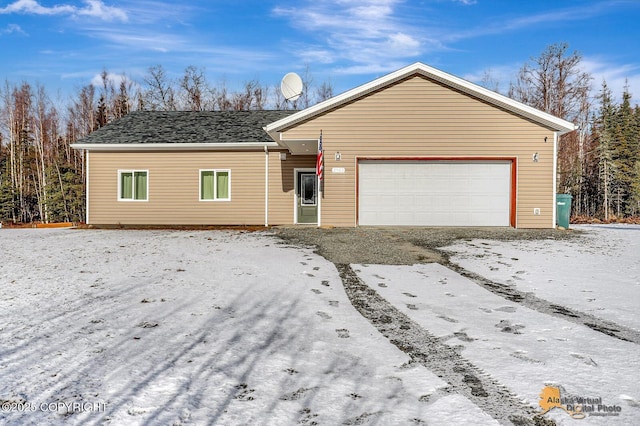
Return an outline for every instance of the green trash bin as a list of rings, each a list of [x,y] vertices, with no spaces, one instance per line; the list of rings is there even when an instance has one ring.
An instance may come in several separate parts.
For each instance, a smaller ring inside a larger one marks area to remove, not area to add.
[[[569,222],[570,218],[571,208],[572,195],[568,194],[557,194],[556,197],[557,210],[556,211],[556,224],[562,228],[569,229]]]

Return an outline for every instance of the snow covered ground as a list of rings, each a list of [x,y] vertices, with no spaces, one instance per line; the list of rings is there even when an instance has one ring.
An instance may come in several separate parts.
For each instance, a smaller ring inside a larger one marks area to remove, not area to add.
[[[583,238],[566,240],[516,241],[505,242],[482,240],[461,242],[445,249],[453,253],[451,261],[492,281],[514,285],[522,291],[531,292],[544,299],[594,315],[640,331],[640,225],[572,225],[572,227],[585,233]]]
[[[637,424],[640,419],[640,385],[638,381],[638,367],[640,363],[640,351],[635,343],[621,341],[590,329],[509,302],[439,264],[408,266],[382,265],[354,265],[356,272],[372,288],[410,318],[451,346],[457,346],[461,355],[508,387],[529,404],[538,407],[539,396],[545,386],[563,387],[563,397],[601,397],[604,404],[621,406],[620,416],[607,418],[587,417],[579,424]],[[576,421],[562,412],[552,412],[546,415],[561,424],[571,424]]]
[[[287,246],[268,234],[219,231],[22,230],[1,229],[0,242],[0,424],[383,424],[498,424],[465,397],[446,391],[448,384],[398,350],[351,306],[334,265],[307,249]],[[544,416],[564,425],[640,424],[639,346],[505,300],[439,264],[409,266],[353,265],[360,278],[396,307],[536,408],[544,386],[561,388],[563,397],[601,398],[603,405],[620,407],[619,416],[574,418],[557,408]],[[640,226],[584,226],[585,237],[566,241],[466,241],[447,248],[453,262],[494,281],[509,284],[558,304],[587,312],[636,329],[640,329]]]
[[[269,235],[217,231],[0,230],[0,385],[0,424],[284,424],[497,424],[465,397],[438,392],[447,384],[422,366],[404,365],[410,358],[387,341],[350,305],[334,265],[308,250],[285,246]]]
[[[525,398],[530,403],[537,403],[539,390],[547,383],[563,386],[567,395],[602,398],[603,403],[621,407],[619,417],[587,417],[578,424],[640,424],[640,350],[636,344],[615,339],[593,330],[510,303],[470,283],[456,274],[437,265],[423,265],[402,272],[416,278],[403,280],[403,291],[412,292],[405,285],[413,282],[431,307],[430,312],[458,321],[429,321],[430,328],[445,333],[459,333],[449,338],[464,346],[462,354]],[[640,225],[584,225],[573,227],[584,232],[583,238],[560,241],[516,241],[504,242],[484,240],[461,242],[445,249],[452,253],[450,261],[495,282],[510,285],[562,306],[569,307],[640,331]],[[562,424],[574,424],[565,413],[555,411],[547,415]],[[399,289],[393,297],[399,305],[409,303],[419,307],[419,303],[409,301]],[[423,279],[414,276],[421,273],[428,274],[432,279]],[[396,281],[399,275],[387,272]],[[415,315],[419,311],[407,310]]]

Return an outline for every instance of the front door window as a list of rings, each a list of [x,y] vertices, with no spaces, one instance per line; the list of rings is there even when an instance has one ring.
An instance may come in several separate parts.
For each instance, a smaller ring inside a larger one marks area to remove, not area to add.
[[[296,190],[296,223],[303,224],[312,224],[318,222],[318,198],[317,177],[314,171],[297,171],[296,178],[297,187]]]
[[[301,199],[301,204],[307,206],[316,206],[316,184],[317,180],[315,174],[304,173],[300,175]]]

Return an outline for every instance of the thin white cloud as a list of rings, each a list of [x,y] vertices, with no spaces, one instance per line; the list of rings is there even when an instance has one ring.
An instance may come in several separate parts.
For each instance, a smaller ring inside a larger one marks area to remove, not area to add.
[[[382,64],[378,65],[372,64],[354,65],[352,66],[338,67],[335,69],[335,73],[341,75],[352,75],[371,74],[377,76],[381,76],[390,72],[401,68],[407,65],[404,61],[398,61],[396,62],[391,62],[387,64]]]
[[[125,22],[129,19],[127,15],[122,9],[115,7],[107,6],[100,0],[85,0],[86,7],[78,9],[76,13],[81,16],[86,16],[95,17],[107,21],[119,20]]]
[[[468,73],[462,76],[464,79],[485,87],[491,90],[496,90],[503,94],[507,93],[511,82],[515,81],[517,74],[524,64],[508,64],[506,65],[497,65],[484,69]]]
[[[387,39],[387,43],[389,48],[393,49],[397,52],[402,52],[408,56],[414,56],[419,54],[419,50],[421,46],[421,42],[411,36],[404,33],[398,32],[398,33],[389,35]]]
[[[605,81],[615,99],[621,99],[625,86],[628,86],[629,92],[634,95],[635,103],[639,103],[640,95],[640,65],[636,64],[635,65],[614,63],[608,60],[596,57],[583,58],[581,63],[583,70],[591,74],[593,78],[592,87],[592,93],[596,94],[599,93],[602,87],[602,82]]]
[[[399,9],[405,1],[399,0],[323,0],[325,1],[306,2],[299,6],[287,7],[277,7],[272,11],[275,16],[288,19],[291,25],[315,38],[313,42],[314,46],[304,46],[299,43],[294,43],[289,47],[305,62],[315,59],[324,64],[337,64],[345,61],[352,64],[335,71],[342,73],[375,73],[392,70],[397,62],[406,63],[408,58],[414,59],[428,48],[429,40],[420,35],[421,31],[418,26],[400,17]]]
[[[201,33],[195,32],[189,22],[195,16],[201,16],[202,10],[198,6],[187,4],[175,4],[153,0],[131,0],[126,6],[127,24],[102,23],[82,21],[73,26],[75,31],[96,40],[92,45],[102,47],[90,52],[84,47],[82,53],[74,52],[74,57],[90,56],[95,58],[92,62],[101,65],[117,62],[119,57],[126,56],[126,71],[132,78],[141,79],[146,74],[149,66],[155,64],[161,64],[166,67],[172,78],[179,78],[184,66],[191,64],[205,67],[210,71],[229,73],[242,73],[259,69],[264,70],[266,65],[276,63],[274,53],[260,47],[229,45],[221,45],[202,38]],[[90,68],[84,70],[81,75],[66,73],[62,78],[88,81],[100,74],[98,69]]]
[[[128,75],[124,74],[118,74],[110,72],[107,72],[106,76],[106,80],[108,84],[112,84],[118,91],[121,84],[130,85],[136,87],[138,86]],[[103,72],[92,75],[93,77],[90,82],[94,86],[98,88],[102,88],[104,84],[103,77]]]
[[[130,0],[123,12],[127,18],[127,25],[116,25],[106,22],[102,24],[83,21],[75,25],[74,29],[91,37],[109,43],[110,47],[125,48],[131,51],[147,51],[163,53],[191,50],[193,46],[199,43],[182,30],[186,27],[190,27],[188,20],[200,13],[198,7],[190,4],[172,3],[164,1],[148,0]],[[92,0],[95,4],[90,8],[86,8],[84,14],[97,16],[103,14],[104,6],[101,1]]]
[[[44,15],[52,16],[55,15],[66,15],[74,17],[83,16],[87,16],[97,18],[106,21],[127,21],[127,14],[120,8],[105,5],[102,0],[83,0],[84,7],[79,7],[67,4],[56,5],[49,7],[41,5],[37,0],[17,0],[0,9],[0,14],[21,14]]]
[[[126,3],[126,13],[130,22],[140,25],[156,25],[159,23],[169,21],[175,23],[182,22],[191,18],[189,17],[202,11],[195,5],[190,2],[173,2],[150,0],[131,0]]]
[[[302,59],[304,63],[325,64],[329,64],[335,61],[334,56],[330,50],[319,47],[313,47],[309,48],[304,48],[297,53]]]
[[[633,104],[640,103],[640,64],[621,64],[597,57],[582,58],[579,69],[592,75],[591,94],[595,97],[601,90],[603,81],[605,81],[614,98],[619,101],[626,85],[633,96]],[[491,86],[497,84],[500,93],[506,94],[510,83],[515,81],[523,64],[508,64],[506,65],[495,65],[485,69],[468,73],[462,76],[465,79],[480,85],[487,83]],[[487,77],[491,80],[486,82]],[[494,87],[487,87],[493,90]]]
[[[105,40],[113,44],[137,50],[150,50],[160,52],[167,52],[181,49],[188,44],[188,41],[182,37],[169,33],[161,33],[151,30],[139,29],[135,30],[123,29],[117,29],[109,27],[95,27],[85,29],[93,36]]]
[[[8,24],[4,29],[0,29],[0,35],[7,34],[15,34],[28,35],[19,25],[15,24]]]
[[[477,26],[469,29],[459,30],[454,28],[442,29],[440,36],[445,42],[451,42],[479,37],[489,35],[494,35],[513,32],[534,27],[553,25],[560,23],[578,21],[590,19],[605,14],[617,5],[624,5],[628,3],[624,1],[608,0],[574,7],[553,9],[540,13],[523,16],[506,16],[502,15],[494,17],[493,22],[484,22]]]
[[[51,7],[47,7],[40,5],[36,0],[18,0],[0,9],[0,14],[20,13],[23,14],[49,15],[68,14],[74,13],[76,9],[74,6],[66,5],[58,5]]]

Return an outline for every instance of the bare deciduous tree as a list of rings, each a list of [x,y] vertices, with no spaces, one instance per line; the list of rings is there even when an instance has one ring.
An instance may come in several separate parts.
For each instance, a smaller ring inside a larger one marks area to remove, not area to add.
[[[211,93],[203,70],[195,67],[196,66],[188,66],[185,70],[184,74],[180,82],[181,96],[180,96],[183,101],[183,107],[182,109],[190,111],[203,111],[212,106],[206,97],[207,93]]]
[[[495,92],[500,92],[500,87],[499,80],[495,78],[492,69],[484,70],[480,84],[487,89],[491,90]]]
[[[577,195],[578,206],[584,205],[582,198],[585,171],[584,149],[589,128],[588,124],[591,111],[591,106],[589,97],[592,77],[579,66],[583,57],[577,52],[569,53],[567,43],[562,43],[548,46],[539,57],[532,59],[533,64],[527,63],[521,68],[515,83],[510,85],[509,96],[545,112],[577,124],[579,131],[562,135],[558,152],[558,191],[567,192]]]
[[[147,73],[143,79],[146,89],[143,95],[145,109],[156,111],[156,110],[173,111],[177,110],[175,91],[172,83],[162,65],[157,65],[149,68]]]
[[[321,102],[331,98],[334,96],[334,92],[332,84],[330,80],[328,81],[324,81],[321,85],[316,88],[316,101]]]

